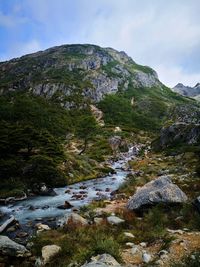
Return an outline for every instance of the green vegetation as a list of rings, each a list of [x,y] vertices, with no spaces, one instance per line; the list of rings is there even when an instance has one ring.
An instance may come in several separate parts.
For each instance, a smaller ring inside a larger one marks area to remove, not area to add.
[[[191,253],[182,259],[182,261],[178,263],[174,263],[170,266],[173,267],[199,267],[200,265],[200,253],[199,251],[195,251]]]
[[[43,98],[22,92],[22,93],[13,93],[0,97],[0,103],[1,107],[0,114],[0,148],[1,152],[0,169],[1,185],[0,196],[4,197],[12,195],[19,195],[28,188],[32,187],[33,183],[45,183],[51,187],[64,185],[68,182],[73,182],[91,178],[95,178],[102,173],[109,171],[104,168],[99,168],[97,164],[91,160],[86,156],[76,158],[71,155],[71,161],[68,151],[64,148],[69,141],[65,138],[70,134],[74,135],[85,140],[86,146],[94,134],[97,127],[96,122],[88,109],[67,111],[54,101],[48,101]],[[71,170],[76,178],[70,179],[68,174]],[[95,156],[94,152],[91,147],[89,152]],[[62,166],[65,161],[65,167]]]
[[[114,95],[108,95],[99,103],[99,107],[104,113],[106,123],[113,125],[134,128],[147,131],[154,132],[159,130],[168,117],[170,108],[174,105],[179,105],[190,104],[190,101],[185,99],[182,97],[175,94],[168,88],[163,86],[162,88],[136,88],[129,86],[128,90],[120,92]],[[134,99],[133,103],[131,103],[131,99]]]
[[[49,266],[54,266],[63,267],[71,263],[76,263],[80,265],[84,263],[88,260],[94,255],[105,253],[111,254],[116,260],[121,261],[120,250],[120,242],[122,241],[121,236],[117,228],[113,228],[113,229],[106,224],[104,224],[97,226],[85,226],[68,225],[65,229],[57,231],[51,231],[47,233],[42,234],[34,239],[34,246],[33,251],[37,256],[41,255],[41,250],[42,246],[52,244],[56,244],[61,246],[62,250],[61,254],[53,260]]]

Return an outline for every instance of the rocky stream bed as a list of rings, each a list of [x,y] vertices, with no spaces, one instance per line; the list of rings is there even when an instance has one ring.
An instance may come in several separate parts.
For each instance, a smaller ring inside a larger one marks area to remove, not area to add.
[[[94,200],[109,199],[112,197],[112,192],[118,189],[120,185],[124,182],[129,171],[126,163],[137,155],[140,146],[131,146],[128,152],[119,154],[117,161],[109,160],[110,165],[114,171],[114,173],[98,179],[89,180],[60,188],[55,188],[56,196],[38,196],[30,197],[25,200],[20,201],[10,204],[0,206],[0,211],[3,215],[0,222],[2,226],[9,218],[14,218],[17,223],[13,226],[6,227],[2,234],[6,235],[12,239],[21,243],[26,243],[30,236],[34,234],[38,228],[34,226],[40,224],[49,226],[52,228],[57,228],[61,223],[63,218],[67,216],[71,213],[90,203]],[[70,206],[65,206],[65,203]]]

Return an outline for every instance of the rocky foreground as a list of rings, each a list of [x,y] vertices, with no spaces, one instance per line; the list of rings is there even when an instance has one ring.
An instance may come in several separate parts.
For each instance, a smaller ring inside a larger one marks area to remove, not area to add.
[[[76,211],[65,217],[59,229],[53,231],[48,224],[37,223],[37,237],[23,245],[19,244],[5,236],[0,237],[1,266],[7,266],[6,264],[29,266],[89,266],[144,266],[148,264],[152,266],[172,266],[176,262],[183,261],[188,262],[187,254],[190,261],[198,263],[200,246],[199,217],[198,211],[199,205],[198,188],[194,188],[191,193],[190,181],[195,178],[195,174],[190,160],[189,155],[182,155],[181,169],[177,172],[180,161],[179,156],[168,156],[162,159],[159,155],[149,152],[135,160],[130,161],[129,165],[131,172],[122,186],[112,194],[112,199],[108,200],[95,201],[88,206]],[[150,181],[145,180],[147,176]]]

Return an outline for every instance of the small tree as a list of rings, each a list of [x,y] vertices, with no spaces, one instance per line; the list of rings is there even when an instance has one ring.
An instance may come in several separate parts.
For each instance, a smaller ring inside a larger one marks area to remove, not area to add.
[[[88,141],[93,138],[95,134],[96,134],[98,129],[98,125],[94,117],[90,114],[84,114],[86,115],[81,115],[78,120],[76,129],[76,133],[77,137],[84,140],[84,146],[82,150],[79,154],[79,155],[85,152],[86,149],[88,144]]]

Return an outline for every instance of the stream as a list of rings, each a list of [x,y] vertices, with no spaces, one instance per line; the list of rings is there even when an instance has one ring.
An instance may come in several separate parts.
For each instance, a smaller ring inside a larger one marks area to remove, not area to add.
[[[58,220],[63,217],[68,213],[72,212],[72,209],[74,208],[79,208],[88,204],[94,200],[103,199],[110,199],[112,191],[117,190],[124,181],[129,171],[125,168],[128,161],[136,157],[139,150],[138,146],[129,147],[129,151],[125,153],[120,153],[118,158],[115,162],[111,162],[111,167],[115,170],[116,174],[110,174],[104,177],[85,181],[81,182],[71,185],[60,188],[56,188],[54,189],[57,194],[56,196],[35,196],[18,202],[3,206],[0,206],[0,212],[6,215],[7,219],[11,215],[13,215],[19,223],[21,225],[27,225],[34,221],[43,221],[53,219]],[[70,209],[59,209],[58,206],[63,205],[66,200],[74,207]]]

